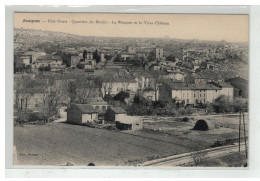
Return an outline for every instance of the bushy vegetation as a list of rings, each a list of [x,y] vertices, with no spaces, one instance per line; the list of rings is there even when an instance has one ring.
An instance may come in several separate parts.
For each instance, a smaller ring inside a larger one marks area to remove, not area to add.
[[[127,108],[127,113],[130,115],[169,115],[176,116],[187,115],[191,115],[194,111],[195,110],[191,107],[186,107],[182,104],[175,104],[175,102],[173,101],[166,102],[164,101],[152,101],[148,100],[143,97],[139,95],[135,95],[132,105],[131,103]]]
[[[126,98],[129,98],[129,93],[127,92],[121,91],[116,95],[114,96],[114,100],[118,100],[122,102],[124,102]]]
[[[230,97],[222,95],[216,99],[212,104],[208,104],[207,106],[207,110],[209,110],[209,112],[224,113],[235,112],[244,111],[246,112],[248,108],[248,100],[244,98],[238,97],[233,98],[233,101]]]
[[[127,107],[127,114],[132,115],[138,115],[142,116],[147,115],[156,115],[187,116],[193,114],[196,110],[197,109],[192,106],[186,106],[182,103],[178,103],[176,104],[174,100],[166,102],[162,101],[150,101],[139,95],[135,95],[135,96],[132,103]],[[226,113],[243,111],[247,111],[248,102],[247,99],[241,98],[234,98],[233,101],[230,97],[224,96],[219,96],[214,102],[210,104],[208,103],[202,106],[205,110],[206,108],[207,113]]]
[[[232,101],[230,97],[224,96],[223,95],[214,100],[214,102],[212,103],[214,110],[214,112],[219,113],[233,112],[232,111]]]
[[[43,67],[39,67],[39,71],[50,71],[51,69],[51,67],[49,66],[41,66]]]
[[[238,97],[239,98],[235,98],[233,101],[233,106],[234,112],[239,112],[241,110],[247,112],[248,108],[248,100],[244,98]]]

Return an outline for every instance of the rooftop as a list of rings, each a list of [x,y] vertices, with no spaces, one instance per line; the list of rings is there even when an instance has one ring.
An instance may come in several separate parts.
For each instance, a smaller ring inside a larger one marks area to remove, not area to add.
[[[171,87],[172,90],[221,90],[221,88],[211,84],[191,84],[175,83],[169,83],[171,84],[167,84]]]
[[[216,82],[211,82],[209,83],[214,85],[222,88],[222,87],[227,88],[233,88],[233,86],[228,83],[224,82],[220,82],[214,83]]]
[[[114,79],[110,78],[104,78],[103,81],[104,82],[120,83],[136,83],[136,80],[132,78],[112,78]]]
[[[114,111],[115,113],[122,114],[126,114],[126,112],[123,108],[119,107],[111,107],[110,109]]]
[[[105,101],[104,101],[102,97],[94,97],[90,98],[90,99],[88,104],[93,105],[107,105],[109,104]]]
[[[95,113],[99,112],[92,107],[92,106],[85,104],[71,104],[71,107],[73,107],[73,106],[80,110],[82,113]]]
[[[233,78],[225,80],[225,82],[234,81],[238,81],[239,82],[248,84],[248,80],[244,79],[240,77],[236,77],[234,78]]]
[[[140,117],[136,116],[124,116],[126,117],[119,119],[121,120],[116,120],[119,122],[125,124],[132,124],[140,122]]]

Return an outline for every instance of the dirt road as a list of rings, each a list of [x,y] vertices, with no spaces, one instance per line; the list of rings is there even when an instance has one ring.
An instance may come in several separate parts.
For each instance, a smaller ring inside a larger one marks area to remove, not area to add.
[[[193,163],[196,161],[201,161],[198,159],[202,159],[205,160],[210,158],[211,159],[226,155],[239,152],[238,151],[238,144],[234,145],[232,145],[214,148],[207,149],[196,152],[187,153],[171,156],[166,158],[149,161],[142,164],[139,166],[160,166],[167,167],[178,166],[186,164]],[[241,152],[244,152],[245,150],[245,145],[243,144],[241,144]]]

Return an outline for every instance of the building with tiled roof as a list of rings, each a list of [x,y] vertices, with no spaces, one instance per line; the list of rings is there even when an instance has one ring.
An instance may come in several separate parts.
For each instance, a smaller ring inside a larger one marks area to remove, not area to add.
[[[231,78],[224,81],[232,85],[235,89],[234,96],[237,97],[241,97],[239,96],[246,98],[248,98],[248,89],[249,85],[248,84],[248,80],[246,80],[240,77],[234,77],[236,78]]]
[[[138,84],[136,80],[132,78],[113,78],[115,79],[107,78],[106,80],[106,78],[102,80],[102,93],[104,97],[107,94],[115,95],[121,91],[133,92],[137,92],[138,88]]]
[[[221,95],[224,95],[229,96],[233,98],[233,93],[232,89],[228,88],[222,88],[218,86],[211,84],[196,84],[176,83],[161,83],[160,87],[159,88],[159,100],[169,101],[169,100],[173,99],[178,103],[184,103],[185,105],[189,104],[193,105],[211,103],[217,98]]]
[[[198,73],[195,75],[193,75],[194,80],[195,78],[195,83],[198,84],[204,84],[214,81],[223,81],[223,79],[220,74],[218,74],[215,72],[210,70],[207,70],[203,71],[199,73]]]

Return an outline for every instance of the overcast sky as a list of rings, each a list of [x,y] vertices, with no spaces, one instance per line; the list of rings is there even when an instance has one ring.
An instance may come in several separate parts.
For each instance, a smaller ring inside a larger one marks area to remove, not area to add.
[[[83,13],[14,13],[14,28],[28,28],[69,33],[78,35],[91,36],[120,37],[160,37],[169,36],[170,38],[187,39],[214,40],[225,40],[231,42],[248,42],[248,15],[205,15],[171,14],[105,14]],[[40,20],[40,23],[22,22],[25,20]],[[108,24],[97,24],[95,20],[102,21],[106,21]],[[72,21],[84,21],[89,23],[81,23],[73,24]],[[132,24],[118,24],[119,21],[128,22],[132,22]],[[153,22],[154,24],[144,24],[144,21]],[[156,21],[164,23],[159,25],[155,23]],[[54,21],[50,22],[49,23],[49,19],[57,21],[54,24]],[[116,22],[117,24],[112,24],[112,21]],[[67,21],[67,23],[62,23],[62,21]],[[94,23],[90,24],[91,19]],[[133,23],[137,21],[137,25]],[[61,20],[59,24],[58,20]],[[139,24],[140,21],[143,24]]]

